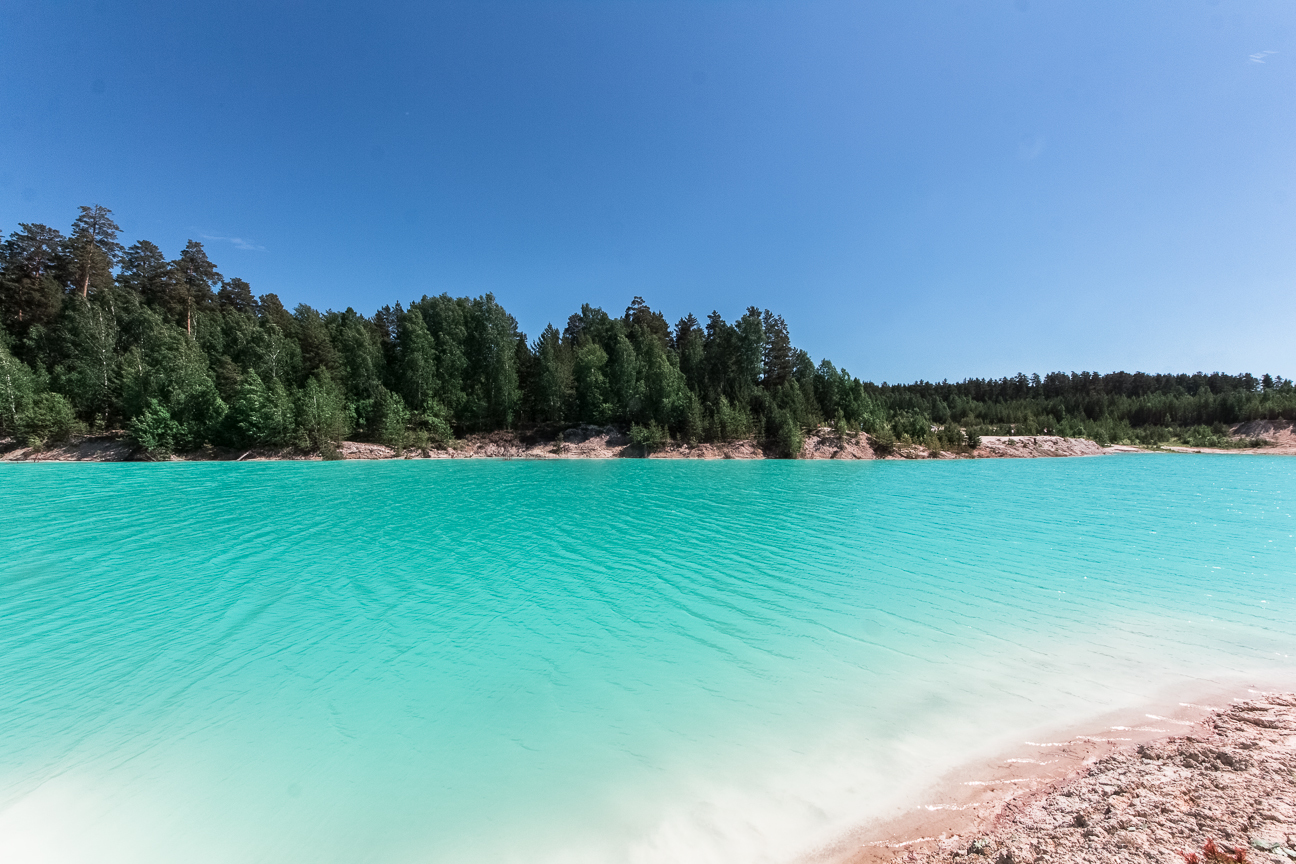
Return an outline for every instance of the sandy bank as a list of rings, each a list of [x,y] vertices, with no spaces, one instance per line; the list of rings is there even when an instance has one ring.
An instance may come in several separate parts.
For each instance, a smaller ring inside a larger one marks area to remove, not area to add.
[[[556,437],[508,431],[466,436],[447,447],[396,450],[377,443],[345,441],[338,448],[343,459],[380,459],[412,458],[583,459],[642,458],[646,454],[632,443],[627,433],[612,427],[581,426],[568,429]],[[1024,458],[1099,455],[1137,448],[1101,448],[1094,441],[1046,436],[1010,438],[986,437],[977,450],[932,451],[920,445],[898,445],[880,453],[865,434],[839,433],[825,427],[807,434],[799,458],[861,460],[886,459]],[[151,460],[121,433],[110,433],[38,449],[23,446],[11,439],[0,439],[0,461],[87,461],[110,462]],[[684,444],[672,443],[646,455],[653,459],[772,459],[778,455],[752,439],[722,443]],[[287,448],[238,450],[214,446],[170,457],[180,461],[223,461],[306,460],[321,459],[320,455]]]
[[[1206,704],[1187,702],[1095,726],[1083,734],[1071,734],[1046,741],[1024,742],[1020,753],[960,769],[933,791],[929,802],[897,819],[863,829],[822,860],[867,864],[902,861],[924,864],[953,861],[1019,864],[1150,861],[1162,864],[1219,861],[1289,862],[1296,860],[1296,694],[1265,694],[1250,690],[1245,698],[1206,697]]]
[[[1179,452],[1191,453],[1244,454],[1296,455],[1296,426],[1280,421],[1258,420],[1233,426],[1230,430],[1231,437],[1238,439],[1259,439],[1267,442],[1265,447],[1257,448],[1235,449],[1177,446],[1168,446],[1163,449]]]
[[[445,447],[397,451],[378,443],[345,441],[338,448],[341,458],[370,460],[404,458],[590,459],[641,458],[646,454],[631,443],[627,431],[616,428],[585,425],[543,435],[533,431],[504,431],[466,436]],[[888,459],[1050,458],[1148,452],[1142,448],[1122,445],[1104,447],[1089,439],[1043,435],[1021,436],[983,436],[975,450],[933,451],[919,444],[899,444],[883,449],[863,433],[838,433],[827,426],[806,433],[800,458],[857,460]],[[111,432],[39,449],[22,446],[12,439],[0,439],[0,461],[152,461],[121,432]],[[779,455],[753,439],[721,443],[687,444],[673,443],[646,455],[654,459],[773,459]],[[1296,434],[1291,425],[1259,421],[1234,427],[1233,436],[1240,439],[1264,438],[1270,445],[1240,450],[1178,447],[1161,448],[1180,452],[1281,455],[1296,455]],[[240,450],[212,446],[170,457],[180,461],[319,460],[321,455],[288,448]]]
[[[1027,458],[1101,455],[1122,452],[1137,452],[1138,448],[1118,446],[1104,448],[1091,440],[1079,438],[1066,438],[1055,436],[982,436],[980,447],[974,452],[977,457],[1011,458]]]

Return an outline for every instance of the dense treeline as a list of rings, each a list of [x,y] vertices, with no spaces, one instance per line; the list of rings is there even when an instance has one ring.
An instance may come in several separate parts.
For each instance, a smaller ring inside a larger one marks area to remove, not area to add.
[[[976,427],[980,433],[1053,434],[1073,438],[1092,438],[1101,443],[1160,444],[1176,438],[1200,445],[1228,446],[1227,427],[1253,420],[1296,420],[1296,386],[1280,377],[1224,374],[1065,373],[1055,372],[1044,377],[1019,375],[1014,378],[934,383],[920,382],[898,387],[880,387],[880,396],[892,416],[908,411],[929,418],[938,425],[948,422]]]
[[[1179,439],[1197,445],[1228,446],[1227,427],[1253,420],[1296,420],[1296,390],[1291,381],[1270,375],[1182,374],[1085,373],[1019,376],[994,380],[970,379],[956,384],[920,382],[896,387],[881,386],[875,396],[886,405],[889,417],[911,413],[939,424],[952,423],[974,428],[982,434],[1048,434],[1092,438],[1104,444],[1118,442],[1153,445]]]
[[[527,427],[557,429],[576,424],[620,425],[647,449],[672,439],[694,442],[756,438],[781,455],[797,455],[805,431],[823,425],[868,433],[881,448],[906,440],[957,449],[978,432],[1048,433],[1151,442],[1221,433],[1223,425],[1255,418],[1296,418],[1296,394],[1289,380],[1222,375],[1177,376],[1066,374],[950,384],[873,385],[795,349],[780,315],[753,307],[732,323],[713,311],[704,324],[690,314],[672,326],[638,297],[617,318],[588,305],[531,341],[490,294],[478,298],[430,297],[365,314],[285,307],[274,293],[256,296],[246,281],[219,273],[200,242],[190,241],[174,260],[148,240],[123,247],[109,209],[84,206],[67,235],[43,225],[22,223],[0,245],[0,432],[36,445],[80,431],[124,429],[154,454],[217,445],[233,447],[296,447],[330,453],[348,435],[399,447],[443,445],[464,434]]]

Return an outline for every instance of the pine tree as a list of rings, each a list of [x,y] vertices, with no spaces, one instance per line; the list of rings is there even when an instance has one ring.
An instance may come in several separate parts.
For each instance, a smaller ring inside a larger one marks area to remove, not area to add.
[[[54,320],[61,306],[63,293],[54,276],[58,266],[63,238],[60,232],[41,224],[20,223],[20,231],[12,233],[2,248],[3,268],[0,272],[0,301],[6,325],[23,334],[34,324],[46,324]]]
[[[787,326],[782,316],[776,315],[767,309],[763,314],[762,322],[765,339],[763,350],[763,366],[762,383],[768,388],[778,388],[791,378],[793,370],[793,350]]]
[[[732,391],[739,401],[757,385],[762,375],[764,349],[766,341],[762,321],[763,317],[760,310],[753,306],[748,308],[745,314],[735,322],[734,329],[736,333],[735,346],[736,351],[735,366],[736,380]]]
[[[696,394],[702,391],[705,379],[703,335],[695,315],[690,314],[678,322],[673,339],[673,345],[679,357],[679,367],[688,387]]]
[[[201,243],[190,239],[173,266],[178,276],[177,286],[184,300],[186,333],[192,337],[193,330],[194,312],[210,303],[213,291],[213,285],[223,282],[223,278],[209,259]]]
[[[293,425],[292,407],[281,385],[275,381],[268,389],[255,372],[249,372],[245,377],[225,419],[229,440],[237,446],[278,446],[286,442]]]
[[[80,214],[73,224],[72,233],[65,244],[74,286],[83,299],[87,298],[92,282],[105,287],[112,282],[111,270],[123,255],[123,248],[117,241],[119,227],[111,218],[112,211],[99,205],[80,207]]]
[[[216,293],[217,304],[220,308],[242,313],[252,314],[256,311],[257,305],[249,284],[241,278],[235,277],[224,283]]]
[[[416,411],[425,411],[431,406],[437,382],[436,371],[436,347],[419,310],[412,308],[400,317],[397,326],[396,348],[398,388],[406,403]]]
[[[167,313],[169,318],[173,307],[174,272],[159,247],[145,239],[130,246],[121,257],[121,269],[117,277],[118,284],[136,294],[146,303]]]
[[[537,418],[543,421],[557,423],[563,420],[565,411],[574,393],[573,369],[570,346],[564,343],[557,329],[552,324],[547,326],[537,341],[534,349],[537,359],[537,371],[535,387],[535,410]]]
[[[306,381],[305,387],[299,393],[297,411],[298,425],[305,439],[301,443],[321,453],[326,458],[339,458],[337,447],[350,430],[346,415],[345,400],[338,387],[327,374],[321,371]]]

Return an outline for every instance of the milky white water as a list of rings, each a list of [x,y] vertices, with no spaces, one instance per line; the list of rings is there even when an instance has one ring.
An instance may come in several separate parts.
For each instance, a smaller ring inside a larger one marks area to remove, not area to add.
[[[872,816],[894,813],[954,764],[1197,681],[1296,681],[1296,461],[1279,457],[1137,456],[1084,459],[880,463],[696,462],[660,461],[77,464],[0,465],[0,860],[8,862],[742,862],[787,861]]]

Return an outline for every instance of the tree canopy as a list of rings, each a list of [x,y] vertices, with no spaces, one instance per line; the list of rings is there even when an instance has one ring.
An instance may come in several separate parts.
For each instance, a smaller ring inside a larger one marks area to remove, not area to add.
[[[587,304],[531,341],[494,297],[425,296],[365,315],[351,309],[319,311],[303,303],[289,312],[273,292],[257,296],[246,280],[223,277],[199,241],[190,240],[173,260],[147,239],[122,247],[110,209],[82,206],[67,235],[45,225],[21,223],[0,245],[0,433],[32,442],[55,440],[75,430],[126,430],[155,453],[214,445],[294,447],[331,451],[346,435],[399,447],[445,442],[455,435],[509,429],[610,423],[630,430],[646,449],[671,440],[694,442],[755,438],[787,457],[798,454],[805,431],[827,424],[878,438],[958,443],[964,434],[1054,434],[1143,443],[1222,433],[1224,425],[1257,419],[1296,419],[1296,391],[1290,381],[1272,375],[1072,373],[895,385],[868,383],[795,347],[782,315],[752,306],[732,322],[713,310],[703,324],[691,313],[673,325],[637,295],[619,316]]]

